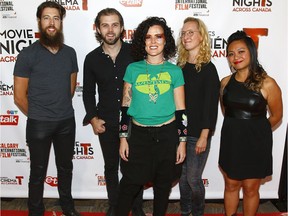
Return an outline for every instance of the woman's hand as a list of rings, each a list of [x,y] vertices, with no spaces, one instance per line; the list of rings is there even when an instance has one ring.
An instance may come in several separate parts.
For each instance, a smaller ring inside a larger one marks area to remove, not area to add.
[[[129,145],[127,141],[127,138],[122,137],[121,139],[120,137],[120,143],[119,152],[120,156],[124,161],[128,161],[129,153]]]
[[[176,164],[180,164],[181,163],[185,160],[186,156],[186,142],[180,142],[178,147],[177,150],[176,160]]]
[[[196,154],[199,154],[206,151],[207,142],[207,138],[201,137],[199,137],[199,139],[197,141],[195,149]]]

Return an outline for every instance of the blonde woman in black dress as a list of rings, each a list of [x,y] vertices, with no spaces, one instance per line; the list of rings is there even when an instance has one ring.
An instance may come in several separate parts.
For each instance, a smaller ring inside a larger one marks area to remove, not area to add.
[[[227,58],[231,66],[236,72],[222,79],[221,84],[221,102],[224,114],[224,120],[221,133],[221,142],[219,160],[219,165],[223,174],[225,183],[224,200],[226,216],[236,215],[237,209],[239,202],[239,194],[241,187],[243,192],[243,212],[244,216],[255,216],[259,205],[259,191],[261,180],[267,176],[272,175],[272,129],[281,119],[283,110],[282,106],[281,91],[275,80],[269,76],[259,63],[257,57],[257,49],[252,39],[246,35],[244,31],[237,31],[228,38],[227,51]],[[269,108],[269,118],[265,117]]]

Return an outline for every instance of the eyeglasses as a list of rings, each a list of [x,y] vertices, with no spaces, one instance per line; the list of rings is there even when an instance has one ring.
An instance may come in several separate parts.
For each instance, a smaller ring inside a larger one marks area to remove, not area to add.
[[[145,41],[148,42],[156,41],[158,43],[163,43],[165,39],[165,35],[163,34],[157,34],[153,35],[147,34],[145,37]]]
[[[200,32],[198,31],[186,30],[188,31],[184,31],[180,32],[180,38],[184,38],[187,34],[188,37],[192,37],[193,36],[195,32]]]

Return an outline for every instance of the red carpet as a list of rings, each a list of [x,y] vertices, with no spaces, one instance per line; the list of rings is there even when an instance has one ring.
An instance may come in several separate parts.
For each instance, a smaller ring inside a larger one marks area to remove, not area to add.
[[[1,216],[26,216],[28,215],[28,211],[24,211],[6,210],[1,210]],[[257,216],[288,216],[288,213],[266,213],[264,214],[257,214]],[[80,213],[84,216],[105,216],[105,213],[96,213],[86,212],[82,213],[82,212]],[[62,215],[61,212],[47,211],[49,212],[45,212],[45,216],[60,216]],[[223,216],[223,214],[205,214],[205,216]],[[167,216],[180,216],[180,214],[167,214]],[[243,216],[240,214],[238,214],[238,216]]]

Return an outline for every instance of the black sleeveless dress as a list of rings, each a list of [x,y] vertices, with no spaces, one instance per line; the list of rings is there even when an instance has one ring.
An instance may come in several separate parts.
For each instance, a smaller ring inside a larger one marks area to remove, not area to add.
[[[266,116],[267,110],[267,102],[261,93],[249,90],[245,87],[243,83],[239,82],[235,79],[235,74],[233,74],[223,91],[223,103],[225,110],[224,120],[221,132],[221,138],[219,160],[219,165],[230,178],[240,180],[254,178],[263,178],[272,175],[272,133],[271,126]]]

